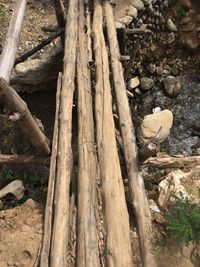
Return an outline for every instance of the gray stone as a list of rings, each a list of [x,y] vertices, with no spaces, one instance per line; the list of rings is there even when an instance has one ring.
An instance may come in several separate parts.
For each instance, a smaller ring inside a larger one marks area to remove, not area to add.
[[[142,90],[147,91],[151,89],[153,87],[154,83],[153,79],[146,77],[144,77],[140,79],[140,87]]]
[[[6,195],[10,193],[13,194],[19,201],[24,195],[24,193],[25,189],[21,180],[14,180],[2,189],[0,191],[0,198],[2,198],[6,196]]]
[[[141,124],[139,131],[139,136],[142,142],[145,143],[147,142],[156,135],[160,128],[161,127],[162,127],[159,138],[160,142],[162,142],[166,139],[170,132],[173,122],[173,115],[171,111],[166,109],[166,110],[145,116]]]
[[[178,96],[181,90],[181,85],[180,81],[175,77],[173,76],[169,76],[165,78],[164,77],[163,83],[164,89],[167,95],[173,97],[174,97]]]
[[[173,21],[170,19],[167,20],[167,25],[166,26],[169,31],[173,32],[177,32],[177,28]]]

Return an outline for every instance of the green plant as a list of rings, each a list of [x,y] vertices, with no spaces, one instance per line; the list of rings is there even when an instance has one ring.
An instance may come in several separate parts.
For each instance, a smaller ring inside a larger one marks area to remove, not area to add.
[[[179,198],[175,196],[173,197],[176,199],[176,203],[172,206],[166,219],[167,219],[167,233],[172,236],[175,236],[176,240],[178,243],[183,242],[187,245],[191,242],[196,242],[200,241],[200,208],[198,205],[189,203],[188,199],[181,197]]]

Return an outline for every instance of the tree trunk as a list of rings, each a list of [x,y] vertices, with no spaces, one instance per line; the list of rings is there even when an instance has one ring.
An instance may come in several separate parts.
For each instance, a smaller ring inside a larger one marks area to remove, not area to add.
[[[60,116],[60,124],[58,148],[57,175],[55,190],[54,206],[55,206],[53,231],[52,238],[50,260],[50,267],[65,267],[67,263],[67,249],[68,245],[69,223],[69,186],[71,177],[72,167],[71,133],[72,129],[72,111],[74,88],[76,54],[77,42],[77,28],[78,6],[78,0],[70,0],[65,31],[65,49],[64,64],[62,80],[61,107]]]
[[[94,1],[93,29],[94,45],[96,69],[96,101],[95,110],[97,129],[97,138],[98,152],[102,185],[103,196],[105,211],[105,221],[107,230],[106,253],[107,266],[118,267],[129,267],[133,266],[130,236],[130,232],[129,219],[126,205],[125,196],[118,155],[115,137],[115,129],[112,111],[111,94],[111,89],[109,79],[109,67],[108,56],[103,33],[103,28],[102,7],[99,0]]]
[[[149,208],[145,192],[143,179],[137,168],[137,147],[134,132],[133,126],[131,118],[129,106],[123,74],[122,66],[119,60],[120,58],[119,49],[116,32],[112,8],[109,2],[105,1],[105,6],[104,4],[109,44],[110,48],[111,60],[112,71],[115,91],[116,95],[119,118],[121,131],[123,142],[123,146],[127,170],[128,174],[129,184],[131,196],[132,205],[134,209],[136,215],[140,248],[141,259],[144,267],[152,267],[156,266],[155,261],[152,250],[151,242],[152,238],[151,227],[151,217]]]
[[[95,216],[95,184],[97,176],[97,164],[96,151],[94,143],[94,129],[93,114],[92,101],[91,86],[90,71],[88,68],[89,63],[88,56],[87,37],[84,30],[86,26],[86,19],[84,15],[84,0],[79,0],[79,17],[78,40],[77,62],[78,96],[78,124],[79,133],[78,138],[79,164],[78,187],[78,211],[77,234],[78,239],[77,242],[77,267],[96,267],[100,266],[97,238],[97,228]]]

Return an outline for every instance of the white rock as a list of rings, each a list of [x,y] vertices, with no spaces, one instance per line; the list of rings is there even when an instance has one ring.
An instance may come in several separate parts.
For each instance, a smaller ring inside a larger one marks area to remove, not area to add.
[[[170,132],[170,130],[173,124],[173,115],[171,111],[166,109],[160,112],[152,114],[145,116],[141,124],[139,132],[139,135],[142,142],[145,143],[155,136],[161,127],[162,127],[160,134],[160,142],[162,142],[166,139]]]
[[[157,113],[161,111],[161,108],[160,107],[156,107],[152,109],[153,114],[154,113]]]
[[[130,91],[131,91],[137,87],[138,87],[138,86],[140,83],[139,79],[137,78],[139,77],[133,77],[135,78],[131,78],[128,83],[128,87]]]
[[[13,194],[19,201],[24,195],[24,193],[25,189],[21,180],[14,180],[2,189],[0,191],[0,198],[2,198],[8,194],[10,193]]]
[[[190,188],[188,186],[190,185],[187,185],[187,190],[184,184],[189,184],[193,183],[192,187],[197,189],[199,188],[199,184],[200,166],[197,166],[197,167],[193,169],[188,173],[184,173],[183,171],[179,170],[174,171],[168,174],[166,178],[160,182],[158,188],[159,194],[158,203],[161,208],[163,208],[167,206],[170,202],[174,202],[175,201],[173,197],[173,195],[183,198],[187,198],[189,202],[194,204],[199,204],[200,201],[199,201],[198,197],[193,194],[188,192]]]
[[[144,3],[140,0],[132,0],[131,3],[132,7],[133,6],[138,10],[143,10],[144,8]]]
[[[130,16],[126,16],[122,18],[117,21],[125,25],[129,25],[130,23],[133,19],[134,18]]]
[[[173,21],[170,19],[167,20],[167,25],[166,26],[168,30],[173,32],[177,32],[177,28]]]
[[[137,9],[133,6],[129,6],[127,10],[126,9],[126,13],[129,17],[130,16],[134,18],[137,18],[138,13]]]

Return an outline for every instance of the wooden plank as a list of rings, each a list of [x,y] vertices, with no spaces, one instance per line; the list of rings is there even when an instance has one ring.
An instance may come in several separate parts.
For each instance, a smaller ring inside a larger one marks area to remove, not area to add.
[[[11,74],[14,64],[19,41],[19,37],[21,32],[24,15],[25,12],[26,0],[17,0],[14,8],[12,16],[10,22],[6,38],[3,50],[1,55],[0,66],[0,77],[3,77],[9,84]]]
[[[95,216],[95,191],[96,189],[95,184],[97,176],[97,164],[96,151],[94,141],[94,129],[93,114],[92,101],[91,84],[90,71],[88,68],[89,62],[88,55],[87,36],[85,32],[86,22],[84,14],[84,0],[79,0],[79,16],[78,20],[79,24],[78,33],[77,67],[78,95],[78,141],[79,163],[78,188],[78,201],[77,236],[77,254],[76,265],[79,267],[96,267],[100,266],[98,246],[97,235],[97,228]]]
[[[71,146],[72,124],[72,112],[74,88],[76,54],[77,42],[77,29],[78,7],[78,0],[70,0],[65,31],[65,37],[64,64],[62,80],[61,106],[60,117],[60,122],[58,150],[57,173],[55,189],[54,208],[54,219],[52,237],[50,257],[50,267],[63,267],[67,266],[67,253],[69,229],[69,188],[72,170],[72,151]]]
[[[156,265],[151,243],[152,239],[152,232],[151,217],[149,208],[147,200],[145,193],[144,184],[142,176],[138,169],[137,164],[137,148],[134,131],[128,100],[126,92],[126,88],[123,75],[123,71],[122,66],[120,60],[120,56],[118,43],[112,7],[108,1],[104,1],[104,6],[108,36],[110,50],[113,79],[116,97],[119,116],[120,126],[123,142],[123,146],[126,165],[128,175],[131,198],[133,209],[134,209],[137,221],[137,226],[139,239],[141,259],[143,266],[147,267],[155,267]]]
[[[98,155],[100,167],[100,172],[102,185],[103,205],[105,208],[105,221],[107,233],[106,242],[106,249],[105,253],[106,257],[106,266],[121,267],[133,266],[131,246],[129,220],[121,172],[115,137],[115,129],[112,110],[111,88],[109,78],[109,67],[108,56],[103,33],[103,21],[101,1],[95,0],[94,3],[93,26],[94,49],[96,70],[96,81],[95,114],[96,116]]]
[[[54,130],[52,148],[51,162],[50,165],[49,176],[48,189],[47,196],[45,213],[44,222],[44,228],[42,244],[40,259],[40,266],[43,267],[49,267],[49,261],[50,247],[52,231],[53,217],[53,205],[54,193],[56,174],[57,159],[58,149],[58,141],[59,123],[60,101],[62,83],[61,79],[63,74],[59,73],[57,84],[56,105],[55,119],[54,126]]]

